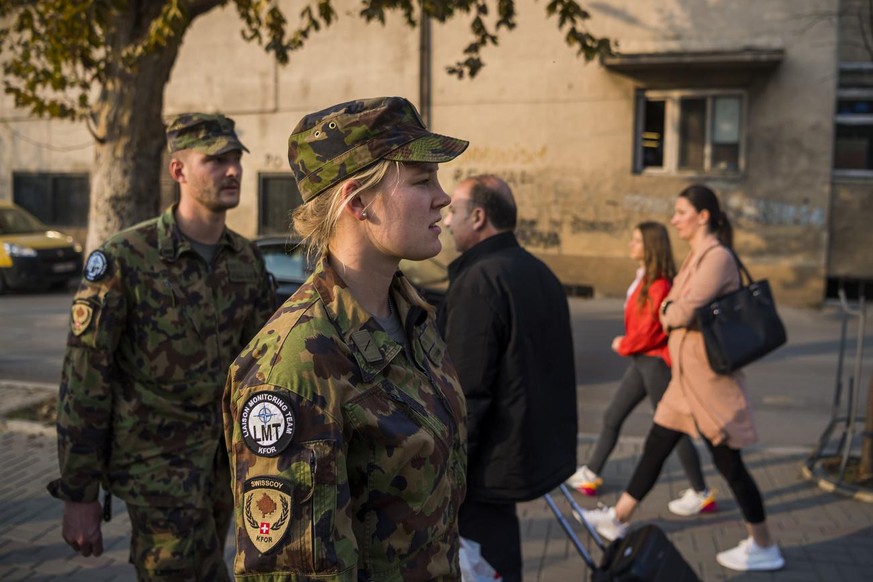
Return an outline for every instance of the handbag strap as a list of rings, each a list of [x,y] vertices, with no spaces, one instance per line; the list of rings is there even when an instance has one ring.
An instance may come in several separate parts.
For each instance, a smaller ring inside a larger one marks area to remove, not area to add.
[[[741,287],[751,285],[754,281],[751,275],[734,250],[730,247],[724,246],[730,252],[737,264],[740,285]],[[747,282],[746,285],[743,285],[743,276],[744,274]]]
[[[719,246],[724,248],[729,251],[729,252],[734,259],[738,270],[739,282],[741,287],[750,285],[755,281],[736,253],[732,248],[722,244],[718,245],[714,245],[710,247],[705,251],[701,255],[697,262],[698,267],[706,254],[711,250]],[[743,279],[744,275],[747,281],[746,285],[743,285]]]

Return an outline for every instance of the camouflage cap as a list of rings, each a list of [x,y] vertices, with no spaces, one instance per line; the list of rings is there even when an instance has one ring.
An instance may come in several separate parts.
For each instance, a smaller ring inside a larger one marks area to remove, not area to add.
[[[169,123],[166,132],[168,151],[172,153],[182,150],[191,149],[207,155],[218,155],[235,150],[249,151],[239,140],[234,129],[235,124],[233,120],[221,114],[187,113],[175,116]]]
[[[452,160],[465,150],[469,142],[433,133],[427,129],[414,106],[406,99],[399,97],[383,97],[342,103],[306,116],[297,125],[289,138],[289,162],[304,202],[309,201],[330,187],[383,159],[405,162],[427,162],[440,163]]]

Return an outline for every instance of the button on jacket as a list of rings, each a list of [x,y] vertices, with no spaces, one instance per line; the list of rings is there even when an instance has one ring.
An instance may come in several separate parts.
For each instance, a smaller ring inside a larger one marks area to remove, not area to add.
[[[561,283],[544,263],[519,246],[513,233],[505,232],[485,239],[466,251],[449,266],[450,287],[440,310],[440,325],[443,330],[467,400],[468,454],[468,497],[481,502],[508,502],[529,500],[543,495],[572,475],[576,468],[577,421],[575,366],[567,298]]]
[[[465,405],[456,375],[432,318],[405,297],[397,274],[390,290],[405,332],[406,348],[395,342],[353,297],[339,276],[324,259],[306,283],[283,305],[231,366],[224,402],[225,428],[231,459],[236,510],[237,548],[234,570],[238,580],[400,581],[404,580],[459,580],[457,511],[465,490]],[[294,427],[281,439],[274,426]],[[271,442],[271,446],[259,446],[257,439]]]
[[[62,500],[96,501],[101,483],[129,504],[162,507],[186,506],[199,507],[208,502],[205,492],[216,484],[208,482],[222,435],[220,403],[229,364],[272,314],[275,294],[262,259],[254,244],[226,228],[211,265],[195,252],[179,230],[171,207],[164,214],[110,237],[100,249],[106,260],[106,272],[92,281],[84,279],[73,300],[73,312],[59,395],[58,438],[61,478],[48,486],[51,493]]]

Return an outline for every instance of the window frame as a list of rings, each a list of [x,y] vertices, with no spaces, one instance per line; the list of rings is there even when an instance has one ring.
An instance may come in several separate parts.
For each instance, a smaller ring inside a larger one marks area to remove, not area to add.
[[[635,95],[635,117],[633,141],[633,170],[635,174],[655,176],[682,176],[732,178],[739,178],[745,176],[746,166],[746,150],[748,115],[748,92],[742,89],[685,89],[663,90],[638,88]],[[725,96],[740,97],[740,115],[737,170],[732,171],[717,171],[712,169],[712,127],[715,98]],[[687,169],[679,168],[680,102],[688,98],[706,98],[706,120],[703,170]],[[645,120],[645,110],[647,101],[661,101],[665,103],[663,147],[664,162],[662,167],[643,166],[643,140],[642,130]]]
[[[264,220],[265,210],[265,200],[266,184],[268,180],[279,178],[287,178],[291,184],[298,197],[300,196],[293,173],[291,172],[271,172],[259,172],[257,180],[258,184],[257,197],[257,232],[259,237],[272,236],[288,234],[288,230],[281,231],[265,230],[266,224]],[[290,213],[297,206],[291,206],[286,210]]]
[[[855,114],[849,113],[839,114],[839,100],[844,99],[868,99],[873,100],[873,88],[854,87],[856,88],[838,88],[834,107],[834,121],[833,148],[831,164],[832,176],[838,178],[848,178],[873,179],[873,168],[867,169],[839,169],[834,166],[836,162],[837,130],[839,125],[850,126],[873,126],[873,114]],[[870,144],[873,146],[873,139]]]
[[[12,194],[11,201],[32,213],[49,227],[64,229],[82,229],[88,227],[90,198],[91,177],[89,172],[61,171],[12,171]],[[65,178],[85,181],[83,191],[85,195],[84,217],[81,224],[67,222],[59,220],[60,216],[58,205],[58,200],[62,197],[67,195],[61,190],[62,182]],[[45,218],[45,210],[31,211],[19,198],[17,181],[28,180],[44,181],[48,191],[43,192],[48,196],[50,206],[48,210],[51,216]]]

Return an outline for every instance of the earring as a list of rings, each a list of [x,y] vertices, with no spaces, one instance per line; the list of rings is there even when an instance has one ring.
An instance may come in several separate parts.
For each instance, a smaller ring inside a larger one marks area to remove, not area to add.
[[[366,219],[368,215],[366,210],[363,210],[361,214],[362,219]]]

